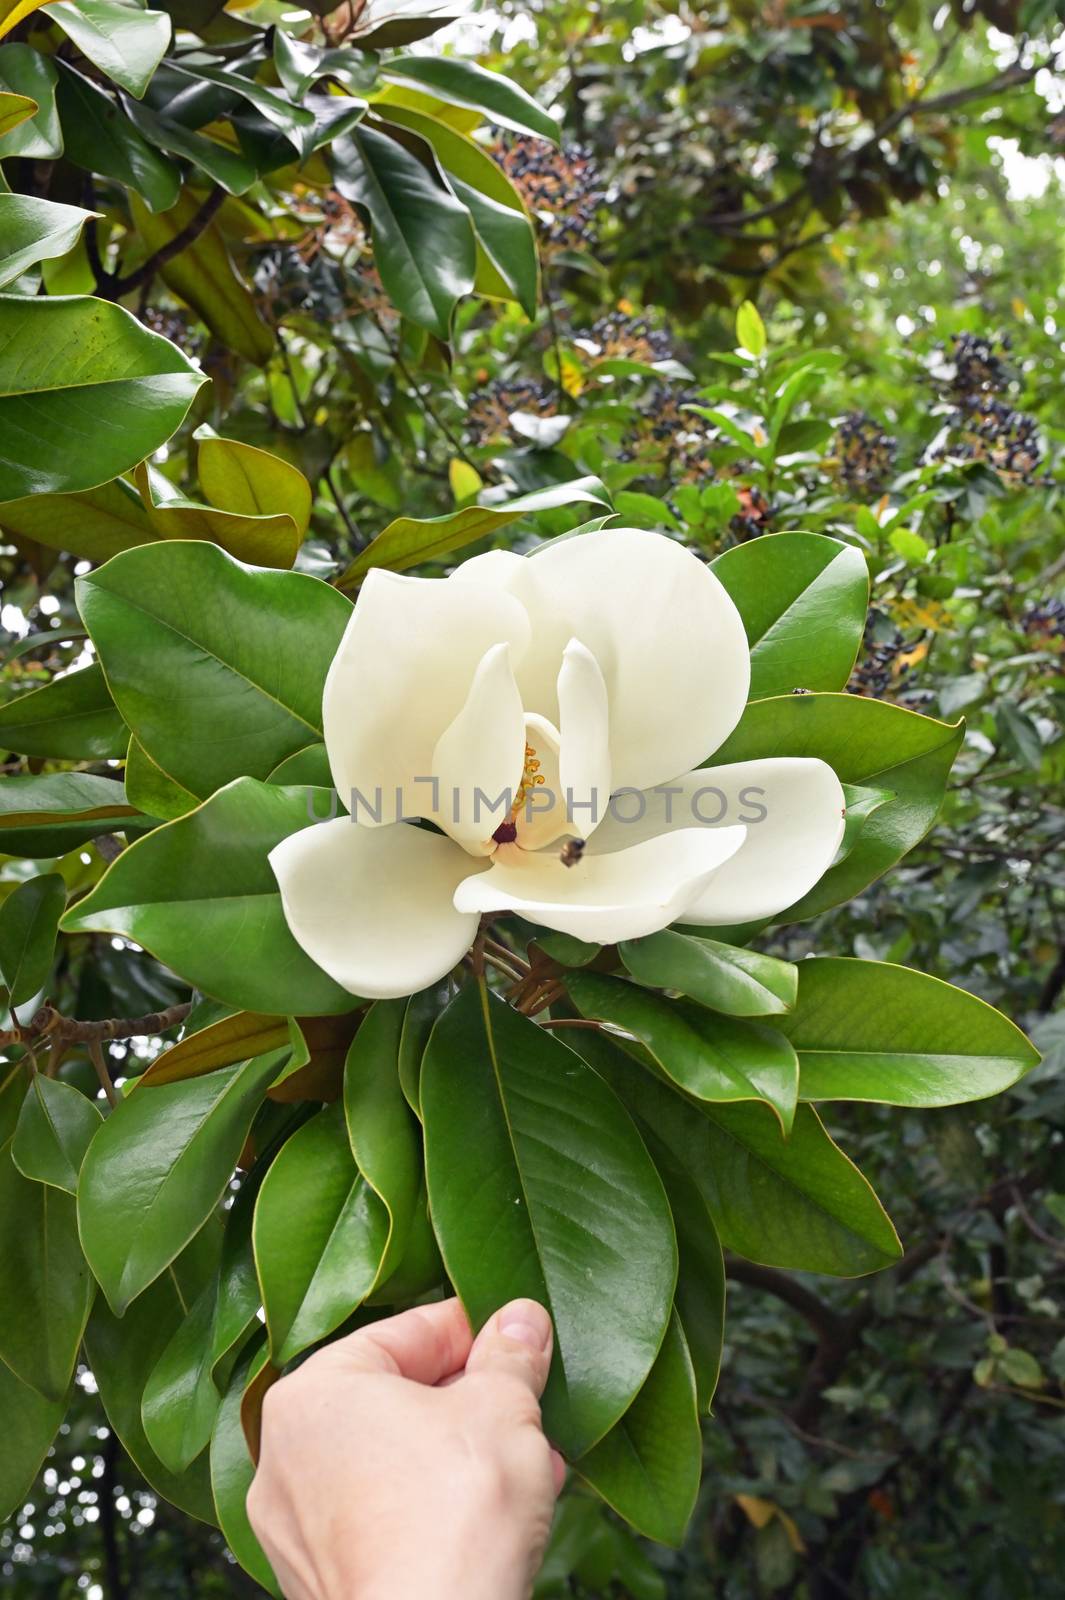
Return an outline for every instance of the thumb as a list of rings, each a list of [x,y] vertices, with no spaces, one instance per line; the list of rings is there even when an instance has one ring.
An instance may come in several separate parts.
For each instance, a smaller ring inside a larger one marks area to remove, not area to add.
[[[534,1300],[522,1299],[510,1302],[490,1318],[475,1339],[466,1366],[466,1374],[489,1373],[517,1378],[538,1400],[546,1384],[553,1350],[553,1331],[550,1316],[545,1308]]]

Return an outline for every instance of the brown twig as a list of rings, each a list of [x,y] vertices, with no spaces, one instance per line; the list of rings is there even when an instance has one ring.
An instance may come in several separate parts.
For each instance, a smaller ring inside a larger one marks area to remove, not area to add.
[[[101,1042],[93,1039],[88,1045],[88,1053],[101,1086],[110,1106],[114,1108],[118,1103],[118,1095],[113,1083],[109,1067],[104,1057]]]
[[[114,276],[105,272],[102,277],[96,273],[96,295],[115,302],[150,281],[157,271],[194,242],[205,230],[225,200],[225,190],[215,187],[183,228],[132,272],[124,276]]]
[[[85,1021],[64,1017],[50,1004],[44,1005],[27,1025],[0,1032],[0,1048],[19,1043],[32,1050],[45,1041],[54,1048],[57,1043],[90,1045],[104,1041],[163,1033],[185,1020],[191,1009],[191,1002],[185,1002],[140,1017],[97,1021]]]

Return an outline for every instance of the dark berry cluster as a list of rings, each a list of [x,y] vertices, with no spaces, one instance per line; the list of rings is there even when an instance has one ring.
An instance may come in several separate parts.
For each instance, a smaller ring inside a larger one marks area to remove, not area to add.
[[[729,521],[729,531],[737,542],[743,542],[767,532],[773,513],[773,508],[762,490],[756,486],[748,486],[737,484],[734,488],[741,507]]]
[[[653,327],[645,317],[634,316],[618,310],[599,318],[588,332],[578,336],[578,341],[595,346],[599,359],[623,359],[648,363],[669,359],[673,353],[669,336],[664,330]]]
[[[187,313],[179,309],[170,310],[148,305],[140,315],[140,320],[152,331],[166,338],[183,350],[190,353],[198,351],[204,343],[203,337]]]
[[[470,397],[466,419],[467,432],[474,445],[492,444],[511,435],[510,415],[515,412],[525,412],[541,418],[558,415],[558,393],[543,380],[528,378],[510,380],[498,379],[484,385]]]
[[[1026,607],[1021,620],[1023,631],[1043,648],[1065,650],[1065,600],[1055,597],[1044,601],[1032,602]]]
[[[876,420],[863,411],[853,411],[843,417],[836,429],[835,450],[839,475],[848,492],[856,498],[876,498],[884,493],[893,474],[897,453],[897,440],[884,431]]]
[[[541,228],[543,245],[555,251],[590,245],[595,242],[595,219],[604,199],[604,186],[597,166],[589,151],[577,144],[567,144],[559,148],[534,138],[519,136],[495,147],[495,158],[514,185],[528,209],[537,216]]]
[[[619,454],[619,459],[626,461],[638,460],[675,482],[696,482],[709,479],[714,473],[708,450],[709,436],[705,422],[694,413],[682,409],[688,404],[701,402],[699,390],[658,384],[651,388],[641,402],[639,419],[632,430],[631,441]]]
[[[1004,337],[966,333],[955,336],[941,385],[951,407],[949,418],[951,437],[945,448],[961,459],[982,462],[1011,483],[1048,486],[1054,481],[1042,472],[1044,449],[1035,417],[1014,408],[1005,397],[1013,380],[1008,361],[1009,341]]]
[[[871,612],[866,627],[861,650],[847,687],[849,693],[870,698],[883,699],[890,691],[898,689],[910,671],[909,666],[899,660],[905,648],[905,638],[899,629],[888,626],[882,613]]]

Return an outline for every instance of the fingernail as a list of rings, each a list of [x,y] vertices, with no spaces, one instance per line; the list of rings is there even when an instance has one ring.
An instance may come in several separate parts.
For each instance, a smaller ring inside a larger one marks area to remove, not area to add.
[[[499,1332],[504,1336],[543,1352],[547,1349],[552,1333],[550,1318],[546,1310],[537,1302],[530,1300],[518,1300],[503,1308],[499,1315]]]

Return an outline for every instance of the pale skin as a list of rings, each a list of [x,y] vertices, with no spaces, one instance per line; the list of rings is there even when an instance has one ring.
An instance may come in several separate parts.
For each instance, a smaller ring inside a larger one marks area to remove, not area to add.
[[[553,1334],[548,1312],[531,1299],[511,1302],[494,1315],[475,1338],[459,1302],[453,1299],[386,1318],[324,1348],[268,1391],[264,1406],[260,1463],[248,1499],[248,1515],[288,1600],[526,1600],[542,1558],[565,1468],[542,1431],[539,1402],[550,1366]]]

